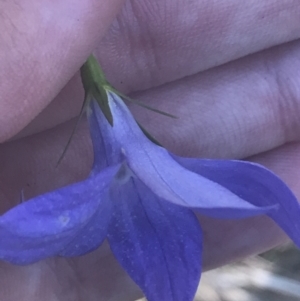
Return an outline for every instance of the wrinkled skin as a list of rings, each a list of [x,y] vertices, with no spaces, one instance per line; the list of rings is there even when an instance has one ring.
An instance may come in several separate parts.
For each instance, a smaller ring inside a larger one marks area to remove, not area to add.
[[[180,117],[175,120],[132,106],[133,111],[141,123],[170,150],[184,156],[223,158],[246,158],[263,164],[280,175],[300,199],[299,171],[300,159],[300,30],[300,2],[296,0],[270,0],[242,2],[238,0],[130,0],[123,6],[123,0],[16,0],[0,2],[0,142],[0,194],[2,212],[18,203],[22,189],[26,199],[41,193],[84,178],[89,172],[92,162],[91,144],[86,123],[82,122],[66,156],[59,167],[54,168],[74,124],[74,118],[79,112],[83,95],[76,72],[90,53],[95,50],[111,82],[122,91],[156,107]],[[111,256],[106,245],[91,254],[75,259],[52,258],[23,268],[0,263],[0,289],[3,301],[22,301],[64,301],[133,300],[139,296],[139,292]],[[222,221],[199,217],[204,231],[204,264],[207,269],[264,250],[287,240],[274,223],[263,217],[237,221]]]

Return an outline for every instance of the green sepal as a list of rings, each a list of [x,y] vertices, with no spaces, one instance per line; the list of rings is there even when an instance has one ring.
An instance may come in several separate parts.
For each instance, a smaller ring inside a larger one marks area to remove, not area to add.
[[[178,117],[167,112],[156,109],[151,106],[144,104],[144,103],[131,98],[128,96],[120,92],[114,88],[115,87],[110,86],[110,91],[114,92],[116,94],[122,98],[131,102],[134,104],[135,104],[142,107],[159,114],[172,118],[177,119]]]
[[[103,72],[96,58],[92,54],[81,68],[81,77],[84,89],[88,93],[95,98],[108,121],[113,126],[113,119],[108,102],[108,97],[107,93],[110,91],[116,94],[122,98],[147,109],[165,116],[173,118],[178,118],[173,115],[168,113],[154,108],[141,102],[135,100],[122,93],[117,90],[107,81]]]
[[[82,82],[86,95],[96,100],[104,115],[112,127],[113,125],[113,117],[109,107],[107,91],[111,90],[110,85],[105,78],[105,76],[98,63],[97,59],[92,55],[91,55],[85,63],[80,69]]]
[[[122,98],[132,102],[137,105],[141,106],[157,113],[173,118],[177,118],[177,117],[168,113],[158,110],[147,105],[137,101],[123,94],[117,90],[107,81],[103,72],[96,58],[92,54],[81,68],[81,78],[84,89],[86,94],[84,103],[83,108],[85,108],[90,97],[91,98],[95,99],[99,105],[104,115],[112,127],[113,125],[113,118],[112,114],[110,110],[108,99],[108,92],[112,92],[116,94]],[[148,132],[139,124],[141,129],[147,138],[157,145],[161,146],[161,144]]]
[[[64,148],[62,153],[57,162],[56,167],[60,164],[71,142],[74,135],[78,128],[80,122],[83,116],[83,115],[86,111],[88,104],[90,100],[90,96],[86,93],[85,92],[85,96],[83,104],[81,108],[81,110],[79,115],[76,121],[76,123],[66,144],[65,148]]]
[[[146,137],[152,142],[157,145],[162,147],[162,144],[149,133],[141,124],[137,122],[138,124],[138,125]]]

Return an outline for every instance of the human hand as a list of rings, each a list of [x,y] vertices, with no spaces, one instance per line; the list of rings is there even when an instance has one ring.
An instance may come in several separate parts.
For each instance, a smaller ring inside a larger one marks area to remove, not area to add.
[[[279,174],[298,196],[297,171],[299,92],[297,88],[299,56],[297,52],[300,42],[285,43],[299,38],[299,18],[300,5],[293,1],[264,1],[259,4],[255,1],[240,4],[238,0],[224,1],[172,1],[149,2],[145,0],[127,2],[120,17],[115,21],[96,51],[110,81],[126,94],[138,91],[133,97],[180,117],[175,120],[132,106],[137,118],[169,149],[181,155],[221,158],[243,158],[251,156],[254,161],[264,164]],[[16,204],[23,189],[26,199],[85,177],[90,169],[92,156],[88,132],[83,123],[59,168],[54,167],[74,124],[71,118],[77,115],[83,98],[78,77],[74,77],[52,103],[52,98],[85,60],[103,34],[120,3],[89,1],[61,5],[44,1],[26,5],[23,0],[21,7],[2,3],[0,8],[5,14],[2,20],[7,29],[2,32],[3,46],[1,81],[1,139],[14,138],[12,142],[3,143],[0,149],[0,192],[3,210]],[[51,259],[26,267],[16,267],[2,263],[0,289],[6,294],[4,300],[72,300],[134,300],[136,291],[104,246],[89,255],[73,259]],[[257,252],[283,241],[285,237],[271,221],[262,217],[238,221],[224,221],[200,218],[205,235],[204,248],[204,265],[208,268]],[[63,21],[57,17],[58,13],[69,16]],[[32,118],[36,118],[28,126],[15,136]],[[21,22],[25,17],[28,31]],[[50,102],[49,106],[39,115],[41,110]],[[16,59],[22,63],[12,66]],[[282,44],[274,49],[261,50]],[[41,25],[37,31],[34,22]]]

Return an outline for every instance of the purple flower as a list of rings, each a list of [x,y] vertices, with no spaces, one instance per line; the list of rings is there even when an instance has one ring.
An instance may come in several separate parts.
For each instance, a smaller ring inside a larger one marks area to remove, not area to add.
[[[108,122],[96,101],[91,100],[87,110],[94,149],[94,165],[90,175],[86,180],[36,197],[12,209],[0,217],[0,259],[17,264],[27,264],[52,256],[78,256],[97,249],[107,237],[112,251],[119,262],[131,277],[142,289],[149,301],[188,301],[193,299],[201,274],[201,256],[202,244],[201,229],[194,212],[218,218],[237,219],[266,213],[285,231],[296,244],[300,247],[300,206],[289,188],[275,175],[260,165],[243,161],[194,159],[178,157],[152,142],[144,135],[120,97],[111,91],[107,94],[113,125]]]

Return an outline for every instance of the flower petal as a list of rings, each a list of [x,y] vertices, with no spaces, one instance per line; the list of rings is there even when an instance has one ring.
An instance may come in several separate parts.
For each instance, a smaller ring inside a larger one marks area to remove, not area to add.
[[[207,160],[191,159],[176,157],[176,159],[182,166],[200,174],[205,177],[223,186],[255,206],[263,206],[278,205],[278,210],[271,211],[268,215],[286,232],[296,245],[300,247],[300,205],[294,195],[282,180],[269,170],[258,164],[243,161],[227,160]]]
[[[4,260],[17,264],[27,264],[51,256],[62,254],[65,256],[82,254],[100,245],[103,240],[106,236],[111,210],[107,197],[108,186],[119,168],[119,165],[105,170],[101,173],[94,177],[91,177],[86,180],[36,197],[15,207],[0,217],[0,258]],[[102,219],[96,220],[100,212],[105,212]],[[87,231],[91,236],[81,234]]]
[[[92,174],[98,173],[103,169],[109,166],[118,164],[123,160],[120,147],[114,136],[114,132],[111,127],[96,101],[92,100],[88,109],[88,118],[91,136],[93,144],[94,154],[94,163],[92,171]]]
[[[106,126],[105,131],[113,131],[114,137],[118,142],[130,167],[137,177],[145,183],[155,194],[164,199],[179,205],[194,208],[201,208],[202,212],[209,214],[212,210],[218,210],[219,215],[225,217],[246,217],[264,213],[274,209],[273,207],[257,207],[249,203],[219,184],[186,169],[176,162],[165,149],[156,145],[146,138],[139,128],[131,114],[123,102],[117,95],[110,93],[109,98],[110,105],[114,120],[114,128]]]
[[[139,180],[130,178],[126,184],[114,187],[111,198],[114,203],[114,212],[108,232],[108,238],[112,251],[117,259],[130,276],[141,288],[149,301],[192,301],[194,297],[200,278],[201,270],[201,230],[198,222],[191,210],[173,204],[160,199],[156,196]]]

